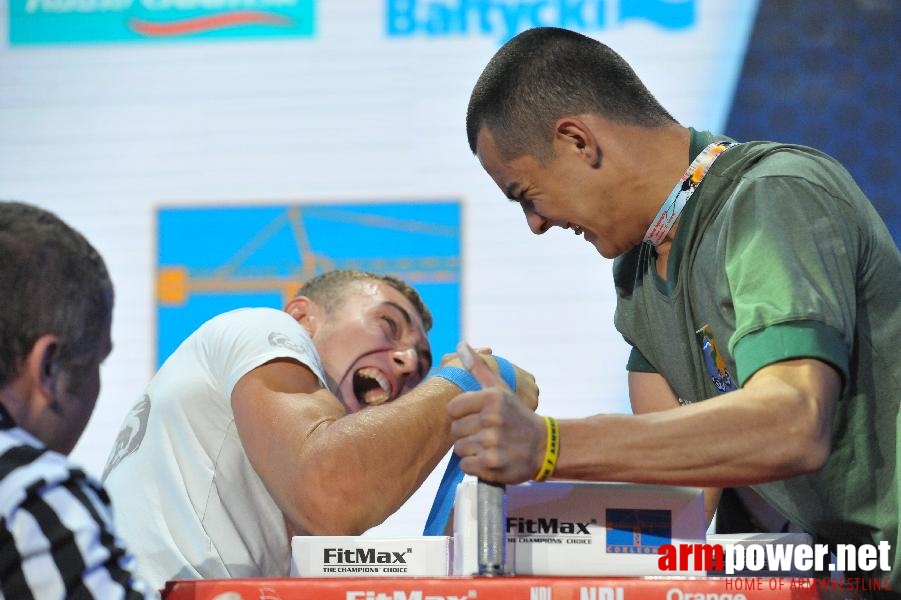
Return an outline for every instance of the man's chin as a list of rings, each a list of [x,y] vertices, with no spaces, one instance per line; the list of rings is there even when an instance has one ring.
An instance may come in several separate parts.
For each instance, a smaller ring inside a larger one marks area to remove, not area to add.
[[[603,246],[598,238],[593,237],[589,242],[601,256],[607,259],[614,259],[623,254],[624,252],[617,249]]]
[[[609,249],[605,248],[595,240],[590,242],[589,242],[602,257],[610,259],[614,258],[620,254],[616,253]]]

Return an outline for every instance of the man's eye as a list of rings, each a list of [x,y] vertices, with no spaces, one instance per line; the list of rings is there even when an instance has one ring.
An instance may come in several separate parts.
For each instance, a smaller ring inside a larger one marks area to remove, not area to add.
[[[394,338],[398,335],[399,329],[396,321],[390,317],[386,316],[381,317],[388,325],[391,334]]]

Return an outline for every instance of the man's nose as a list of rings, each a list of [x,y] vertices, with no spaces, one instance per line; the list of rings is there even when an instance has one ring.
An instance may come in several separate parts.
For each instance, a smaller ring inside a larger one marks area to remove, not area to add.
[[[418,364],[418,357],[416,349],[411,347],[393,350],[392,358],[400,374],[408,375],[416,371]]]
[[[540,235],[546,232],[551,226],[549,221],[537,213],[528,211],[524,211],[529,228],[535,235]]]

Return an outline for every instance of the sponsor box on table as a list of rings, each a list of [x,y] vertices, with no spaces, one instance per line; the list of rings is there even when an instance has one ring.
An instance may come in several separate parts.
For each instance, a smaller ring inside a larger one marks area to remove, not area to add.
[[[616,576],[639,576],[672,575],[657,568],[660,545],[705,543],[706,521],[702,490],[698,488],[649,485],[555,481],[507,486],[507,551],[506,572],[519,575]],[[468,480],[458,485],[453,516],[454,543],[452,574],[471,575],[478,572],[477,483]],[[704,575],[704,571],[686,570],[678,575]]]
[[[291,575],[299,577],[375,577],[448,576],[450,567],[450,538],[443,536],[386,539],[366,538],[354,536],[294,536],[292,540],[292,554]]]

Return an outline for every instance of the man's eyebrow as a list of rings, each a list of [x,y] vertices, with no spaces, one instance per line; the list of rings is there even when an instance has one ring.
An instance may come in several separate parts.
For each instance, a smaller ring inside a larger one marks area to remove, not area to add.
[[[399,304],[395,302],[391,301],[385,301],[385,305],[386,304],[395,308],[401,313],[405,321],[408,326],[412,327],[412,320],[407,310]]]

